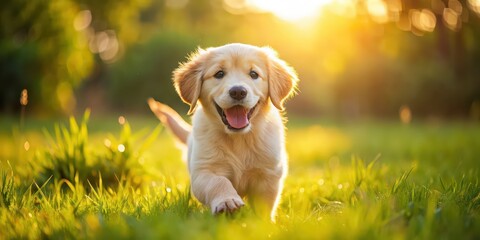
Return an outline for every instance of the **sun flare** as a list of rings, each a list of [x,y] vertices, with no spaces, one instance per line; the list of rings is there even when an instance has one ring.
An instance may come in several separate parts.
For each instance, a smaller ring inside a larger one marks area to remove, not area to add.
[[[262,11],[270,12],[278,17],[287,21],[296,21],[300,20],[314,17],[318,15],[322,7],[332,2],[334,0],[250,0],[250,5]]]

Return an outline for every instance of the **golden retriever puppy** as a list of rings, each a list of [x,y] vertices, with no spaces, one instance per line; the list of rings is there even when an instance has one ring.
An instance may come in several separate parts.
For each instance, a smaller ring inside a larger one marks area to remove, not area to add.
[[[149,106],[155,114],[174,134],[183,143],[187,145],[187,159],[191,180],[192,193],[202,203],[210,207],[213,214],[232,212],[244,206],[244,197],[259,215],[268,216],[273,220],[287,171],[287,157],[284,138],[284,121],[282,114],[285,99],[293,94],[298,80],[295,71],[279,58],[273,50],[266,47],[262,48],[244,44],[229,44],[223,46],[204,50],[200,49],[174,71],[174,86],[183,101],[190,105],[189,114],[193,114],[191,127],[171,108],[152,99],[149,99]]]

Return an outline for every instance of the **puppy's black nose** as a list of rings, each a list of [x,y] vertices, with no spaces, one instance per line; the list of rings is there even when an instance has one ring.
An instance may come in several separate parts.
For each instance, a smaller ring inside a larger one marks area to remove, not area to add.
[[[241,100],[245,98],[247,94],[247,90],[244,87],[240,86],[234,86],[229,90],[229,94],[233,99],[237,100]]]

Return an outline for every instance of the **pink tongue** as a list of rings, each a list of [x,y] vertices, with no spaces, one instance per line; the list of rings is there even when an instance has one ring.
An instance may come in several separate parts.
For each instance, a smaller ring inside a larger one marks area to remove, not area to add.
[[[247,115],[248,111],[249,110],[245,108],[240,106],[236,106],[225,110],[225,113],[227,120],[231,127],[236,128],[238,129],[243,128],[248,125],[249,121]]]

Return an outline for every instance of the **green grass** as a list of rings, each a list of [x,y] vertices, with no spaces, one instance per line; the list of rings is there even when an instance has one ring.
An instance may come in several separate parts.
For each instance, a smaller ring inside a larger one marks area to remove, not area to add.
[[[234,216],[211,216],[210,211],[190,196],[187,170],[170,134],[158,127],[158,122],[152,118],[133,118],[121,127],[113,117],[100,120],[92,117],[89,123],[63,120],[56,128],[53,122],[28,120],[20,127],[14,118],[1,121],[0,130],[0,239],[20,238],[25,239],[51,238],[64,239],[273,239],[478,239],[480,235],[480,185],[479,181],[480,159],[480,125],[468,122],[428,123],[419,122],[408,125],[392,122],[371,121],[339,124],[320,122],[314,119],[292,119],[289,123],[287,146],[290,157],[290,169],[275,224],[263,221],[247,206]],[[120,144],[125,146],[124,152],[117,151]]]

